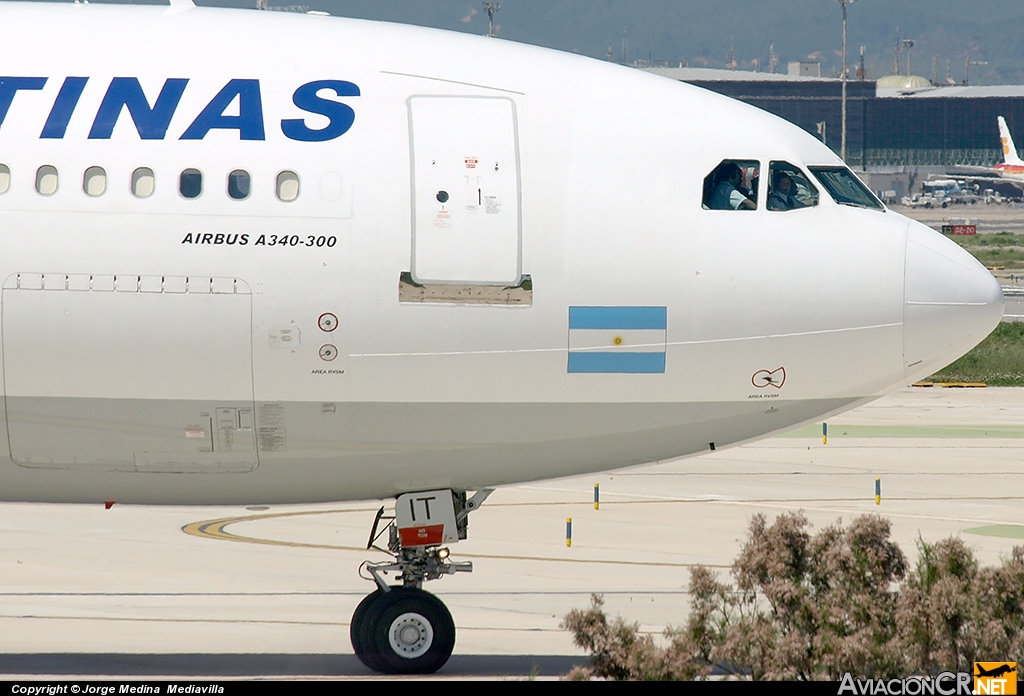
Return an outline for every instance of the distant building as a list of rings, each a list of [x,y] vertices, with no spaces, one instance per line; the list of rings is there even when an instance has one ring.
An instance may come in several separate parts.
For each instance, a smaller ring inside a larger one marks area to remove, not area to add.
[[[705,88],[743,101],[787,119],[824,141],[838,153],[841,143],[841,80],[793,74],[818,63],[790,63],[790,75],[701,68],[648,68],[650,72]],[[848,162],[858,167],[863,159],[867,102],[875,98],[875,83],[871,81],[847,81],[847,144]]]
[[[852,166],[866,169],[916,166],[991,165],[1001,161],[1001,151],[995,117],[1004,116],[1017,143],[1024,143],[1024,86],[935,86],[921,76],[887,76],[875,81],[848,80],[847,161]],[[833,78],[697,68],[649,68],[651,72],[699,86],[744,101],[789,120],[825,142],[838,153],[841,140],[841,81]],[[800,71],[805,63],[790,63],[790,71]]]
[[[931,89],[933,86],[930,81],[926,78],[916,75],[890,75],[879,78],[876,82],[877,89],[910,90]]]
[[[790,62],[788,65],[788,76],[809,77],[817,78],[821,77],[820,66],[820,62],[814,62],[803,61],[799,62]]]
[[[978,165],[988,166],[1001,161],[1002,155],[996,120],[999,115],[1004,116],[1016,142],[1020,144],[1024,125],[1024,86],[955,86],[935,87],[929,86],[915,89],[879,89],[866,110],[864,157],[866,166]]]

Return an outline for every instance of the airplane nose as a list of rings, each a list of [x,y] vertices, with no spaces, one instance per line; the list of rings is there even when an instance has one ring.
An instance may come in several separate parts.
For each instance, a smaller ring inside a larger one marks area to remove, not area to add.
[[[984,266],[953,242],[920,223],[911,221],[908,232],[905,275],[904,342],[905,377],[910,382],[923,378],[948,365],[983,340],[999,323],[1003,314],[1004,300],[1000,284]]]

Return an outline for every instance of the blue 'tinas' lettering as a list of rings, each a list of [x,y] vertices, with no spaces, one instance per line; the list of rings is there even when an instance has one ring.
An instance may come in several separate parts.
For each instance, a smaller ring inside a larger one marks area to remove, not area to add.
[[[0,125],[3,124],[15,95],[20,90],[41,90],[45,85],[48,78],[13,77],[0,77]]]
[[[40,135],[40,139],[63,139],[70,119],[88,81],[89,77],[67,77],[60,90]]]
[[[211,129],[238,129],[241,140],[265,140],[265,134],[259,81],[252,79],[232,79],[210,102],[181,136],[180,140],[202,140]],[[239,100],[239,116],[225,116],[224,112],[237,96]]]
[[[168,127],[188,82],[188,78],[177,78],[167,79],[153,106],[151,108],[136,77],[114,77],[102,101],[88,136],[89,139],[110,139],[116,122],[124,107],[127,107],[141,140],[162,140],[165,136]]]
[[[281,121],[282,132],[289,139],[307,142],[321,142],[336,138],[347,132],[353,125],[355,118],[355,111],[348,105],[318,96],[318,92],[323,89],[332,89],[338,97],[360,96],[360,88],[351,82],[335,80],[319,80],[302,85],[293,93],[293,104],[304,111],[325,116],[329,119],[328,125],[322,129],[310,129],[303,119],[286,119]]]

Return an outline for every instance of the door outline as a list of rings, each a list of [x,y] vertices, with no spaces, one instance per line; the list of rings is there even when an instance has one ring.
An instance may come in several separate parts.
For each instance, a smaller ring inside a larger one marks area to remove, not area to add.
[[[411,239],[410,250],[410,267],[413,278],[419,283],[423,279],[416,277],[417,213],[417,193],[416,178],[417,166],[415,148],[415,125],[413,115],[413,105],[415,99],[497,101],[504,101],[510,104],[512,123],[512,142],[515,160],[516,214],[517,218],[516,231],[516,278],[500,282],[482,283],[489,286],[515,285],[523,279],[522,187],[521,156],[519,142],[518,108],[514,99],[503,96],[415,94],[407,98],[407,106],[409,137],[410,169],[410,235]],[[446,281],[430,281],[444,285]],[[461,284],[456,281],[451,284]]]

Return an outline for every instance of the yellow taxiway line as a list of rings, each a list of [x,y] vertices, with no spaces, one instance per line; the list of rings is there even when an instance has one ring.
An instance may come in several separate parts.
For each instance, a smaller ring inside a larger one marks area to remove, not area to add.
[[[226,541],[275,546],[343,551],[362,551],[375,550],[359,547],[286,541],[245,536],[228,532],[226,528],[233,524],[279,518],[358,512],[376,512],[376,508],[370,509],[344,509],[290,512],[240,516],[195,522],[182,527],[183,532],[198,537]],[[458,553],[458,557],[465,558],[518,560],[583,564],[641,566],[689,568],[701,565],[706,567],[727,568],[731,566],[670,562],[610,560],[507,555]]]

